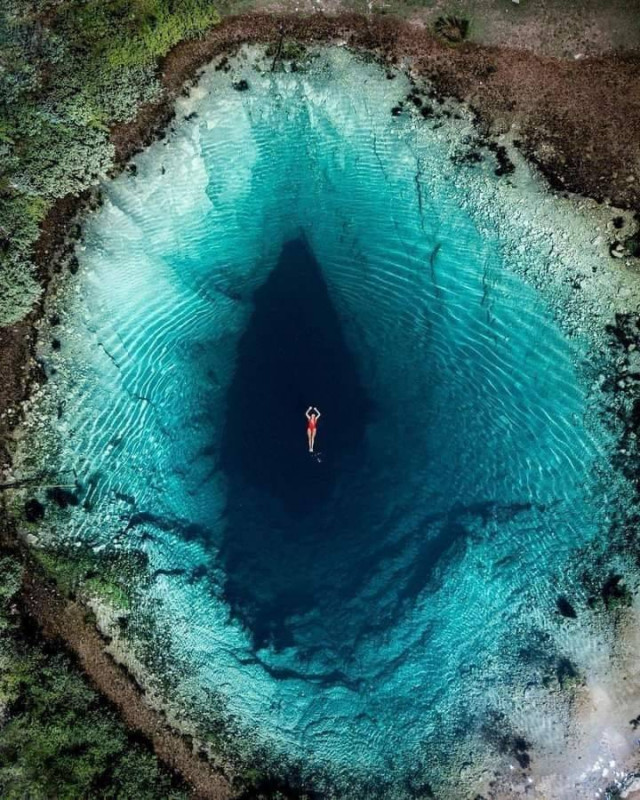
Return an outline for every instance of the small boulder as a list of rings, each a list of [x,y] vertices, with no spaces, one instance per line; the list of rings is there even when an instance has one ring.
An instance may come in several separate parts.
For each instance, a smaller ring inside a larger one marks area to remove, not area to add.
[[[612,258],[623,258],[625,254],[624,248],[620,242],[616,241],[610,245],[609,251]]]
[[[620,797],[626,800],[633,800],[640,791],[640,776],[633,774],[626,777],[621,788]]]

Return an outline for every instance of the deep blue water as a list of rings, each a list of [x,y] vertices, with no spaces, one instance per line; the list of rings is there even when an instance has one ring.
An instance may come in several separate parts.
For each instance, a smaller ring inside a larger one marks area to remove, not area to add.
[[[225,536],[220,552],[225,574],[225,598],[252,632],[257,647],[271,644],[279,650],[296,642],[287,620],[315,607],[325,606],[323,599],[330,590],[317,563],[331,551],[342,549],[350,534],[334,523],[337,498],[349,499],[359,487],[352,481],[357,470],[367,466],[364,436],[371,412],[371,404],[360,379],[358,365],[342,334],[340,319],[332,303],[318,263],[304,240],[286,242],[277,264],[253,298],[254,310],[238,345],[236,369],[226,397],[227,411],[221,446],[221,466],[228,478]],[[322,412],[314,457],[307,452],[305,410],[313,403]],[[362,531],[358,518],[350,522],[349,530]],[[356,511],[361,509],[360,497],[355,499]]]
[[[154,616],[176,665],[177,691],[209,719],[214,695],[247,749],[262,747],[276,759],[327,770],[357,798],[353,774],[385,787],[386,796],[409,796],[427,774],[437,783],[469,761],[480,764],[491,748],[486,723],[499,708],[515,731],[526,729],[531,715],[522,699],[524,687],[542,685],[541,663],[558,655],[548,630],[559,591],[573,592],[566,569],[576,549],[605,531],[605,502],[593,470],[606,446],[605,435],[585,425],[586,394],[579,377],[584,352],[563,337],[545,300],[510,269],[496,236],[481,235],[461,192],[446,133],[391,114],[402,84],[336,50],[307,73],[262,76],[246,67],[250,91],[236,93],[224,73],[205,79],[173,135],[139,157],[137,175],[124,175],[105,187],[107,203],[87,225],[79,288],[60,354],[74,365],[52,381],[66,382],[61,461],[77,470],[92,507],[65,524],[68,537],[102,546],[139,548],[148,554],[154,578],[139,609]],[[321,409],[316,458],[307,453],[304,411],[311,403]],[[550,251],[530,245],[532,271]],[[479,166],[478,185],[499,179]]]

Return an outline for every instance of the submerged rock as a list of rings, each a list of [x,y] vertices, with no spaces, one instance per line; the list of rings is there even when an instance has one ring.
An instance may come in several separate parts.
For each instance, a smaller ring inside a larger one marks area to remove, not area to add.
[[[630,606],[632,602],[632,597],[631,592],[625,584],[621,575],[617,574],[611,574],[604,583],[601,590],[601,596],[606,608],[612,610],[617,608]]]
[[[634,800],[634,799],[640,791],[640,775],[636,774],[631,774],[624,778],[618,791],[619,797],[623,800]]]
[[[565,690],[573,688],[581,684],[582,680],[580,674],[574,664],[567,658],[560,658],[556,666],[556,677],[561,689]]]
[[[530,745],[523,737],[515,737],[513,744],[513,753],[518,763],[523,769],[527,769],[531,763],[531,758],[528,752]]]
[[[28,522],[36,522],[44,518],[45,508],[43,504],[35,498],[32,498],[26,501],[24,509],[25,513],[25,517]]]
[[[624,248],[620,242],[616,241],[611,244],[609,249],[610,255],[614,258],[623,258],[625,254]]]
[[[79,505],[79,499],[76,493],[63,487],[56,486],[47,489],[47,498],[53,501],[62,509]]]
[[[497,176],[501,176],[513,174],[515,171],[515,165],[511,160],[508,154],[506,147],[493,142],[488,143],[488,149],[495,154],[498,165],[494,171]]]
[[[577,618],[577,615],[575,609],[567,599],[567,598],[561,595],[557,598],[556,602],[557,608],[560,614],[565,617],[573,619]]]

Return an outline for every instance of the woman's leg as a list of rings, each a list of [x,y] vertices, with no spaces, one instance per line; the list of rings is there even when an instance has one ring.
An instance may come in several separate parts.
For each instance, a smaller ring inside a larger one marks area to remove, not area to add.
[[[316,432],[315,428],[311,433],[310,442],[310,451],[312,452],[314,451],[314,447]]]
[[[313,434],[312,430],[308,429],[307,430],[309,448],[309,452],[313,452]]]

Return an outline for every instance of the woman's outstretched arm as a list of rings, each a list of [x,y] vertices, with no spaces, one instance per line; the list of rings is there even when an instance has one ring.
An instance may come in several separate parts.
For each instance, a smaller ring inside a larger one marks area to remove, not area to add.
[[[310,412],[311,412],[313,407],[310,406],[305,413],[306,418],[309,419],[310,417]]]
[[[314,407],[314,408],[316,415],[317,419],[319,419],[321,415],[318,409]]]

